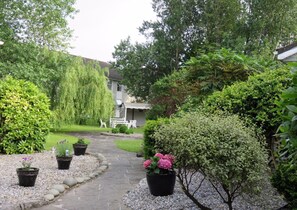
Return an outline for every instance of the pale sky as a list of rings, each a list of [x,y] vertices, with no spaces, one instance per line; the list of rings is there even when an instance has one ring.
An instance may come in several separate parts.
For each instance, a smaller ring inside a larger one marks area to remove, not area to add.
[[[112,52],[114,52],[114,46],[119,44],[121,40],[125,39],[130,35],[132,42],[139,41],[137,42],[142,42],[146,39],[138,33],[138,29],[144,20],[154,20],[156,17],[151,5],[151,0],[76,0],[76,8],[80,10],[76,15],[74,20],[70,20],[69,25],[74,31],[73,36],[75,40],[71,43],[74,48],[69,50],[69,54],[79,55],[85,57],[107,62],[113,60],[112,56]]]

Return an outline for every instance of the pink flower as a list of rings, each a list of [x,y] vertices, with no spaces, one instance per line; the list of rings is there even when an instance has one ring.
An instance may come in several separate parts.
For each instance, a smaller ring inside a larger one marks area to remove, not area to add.
[[[161,160],[164,156],[164,155],[160,153],[156,153],[155,156],[155,157],[159,157]]]
[[[174,162],[174,156],[169,154],[165,154],[167,155],[164,155],[163,159],[169,160],[171,163],[172,165]]]
[[[158,167],[162,169],[171,169],[172,167],[172,162],[171,164],[170,160],[164,159],[160,159],[158,162]]]
[[[146,169],[151,165],[152,161],[153,160],[148,159],[150,160],[146,160],[143,164],[144,168]]]

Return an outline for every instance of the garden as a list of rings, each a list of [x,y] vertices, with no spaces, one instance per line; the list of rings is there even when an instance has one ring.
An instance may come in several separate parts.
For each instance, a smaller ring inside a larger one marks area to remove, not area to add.
[[[297,26],[296,5],[294,0],[253,1],[243,0],[202,1],[154,0],[151,4],[159,19],[155,21],[145,21],[138,31],[147,38],[145,43],[133,43],[129,38],[122,40],[114,49],[112,66],[122,77],[121,83],[136,102],[148,102],[152,107],[146,114],[145,128],[129,129],[124,124],[113,128],[99,128],[99,121],[107,122],[114,114],[115,102],[111,91],[108,87],[108,68],[103,68],[95,61],[66,53],[71,35],[66,19],[71,17],[77,12],[74,7],[75,0],[39,2],[30,0],[25,2],[7,1],[0,2],[0,44],[0,166],[3,170],[0,182],[0,204],[1,209],[4,202],[18,203],[17,197],[25,198],[27,205],[22,208],[30,208],[31,202],[45,198],[43,193],[51,189],[53,182],[64,183],[65,177],[69,176],[68,187],[94,178],[107,169],[108,164],[103,154],[83,155],[91,140],[73,137],[69,132],[105,132],[117,136],[128,136],[134,133],[143,133],[143,139],[113,141],[118,148],[144,157],[143,163],[144,179],[123,197],[127,206],[134,209],[297,209],[297,88],[296,53],[286,62],[278,61],[277,55],[284,51],[296,49]],[[58,186],[47,199],[51,200],[65,190]]]

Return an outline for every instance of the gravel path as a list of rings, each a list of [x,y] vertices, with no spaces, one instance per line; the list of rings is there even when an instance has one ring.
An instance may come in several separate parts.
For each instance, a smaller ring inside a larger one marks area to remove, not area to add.
[[[53,152],[47,152],[32,154],[33,160],[32,167],[35,167],[39,168],[39,173],[37,177],[36,182],[34,187],[20,187],[18,184],[18,178],[16,172],[16,168],[22,167],[21,163],[22,157],[28,157],[28,155],[20,154],[22,155],[0,155],[0,169],[1,173],[0,180],[0,209],[7,209],[14,208],[17,206],[22,206],[23,203],[39,202],[42,203],[44,199],[44,195],[48,192],[54,184],[61,184],[65,178],[70,177],[82,177],[87,175],[93,172],[99,165],[98,159],[95,157],[90,155],[80,156],[73,156],[73,158],[69,170],[57,170],[57,162]]]
[[[186,210],[195,210],[199,209],[183,192],[180,186],[177,181],[173,195],[167,196],[154,196],[150,194],[147,183],[145,178],[140,181],[137,187],[132,190],[126,194],[123,198],[124,204],[134,210],[164,210],[162,209],[179,210],[181,209]],[[269,210],[278,209],[287,204],[276,192],[268,182],[268,184],[260,195],[253,198],[247,196],[241,197],[236,198],[233,204],[233,208],[239,210]],[[228,210],[228,206],[224,203],[210,185],[211,184],[205,181],[202,185],[199,193],[197,193],[196,198],[205,205],[215,210]]]

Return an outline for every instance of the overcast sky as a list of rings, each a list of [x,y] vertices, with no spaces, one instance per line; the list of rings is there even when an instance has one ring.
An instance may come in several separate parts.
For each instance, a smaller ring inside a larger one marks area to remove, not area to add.
[[[137,41],[141,42],[145,40],[144,37],[139,34],[137,28],[141,26],[144,20],[154,20],[156,15],[153,11],[151,4],[151,0],[77,0],[75,7],[80,10],[76,15],[74,20],[69,21],[69,25],[74,31],[73,35],[74,39],[71,44],[75,47],[69,51],[69,53],[85,57],[107,62],[112,60],[112,53],[114,50],[114,46],[118,45],[122,39],[126,39],[129,35],[133,42]]]

